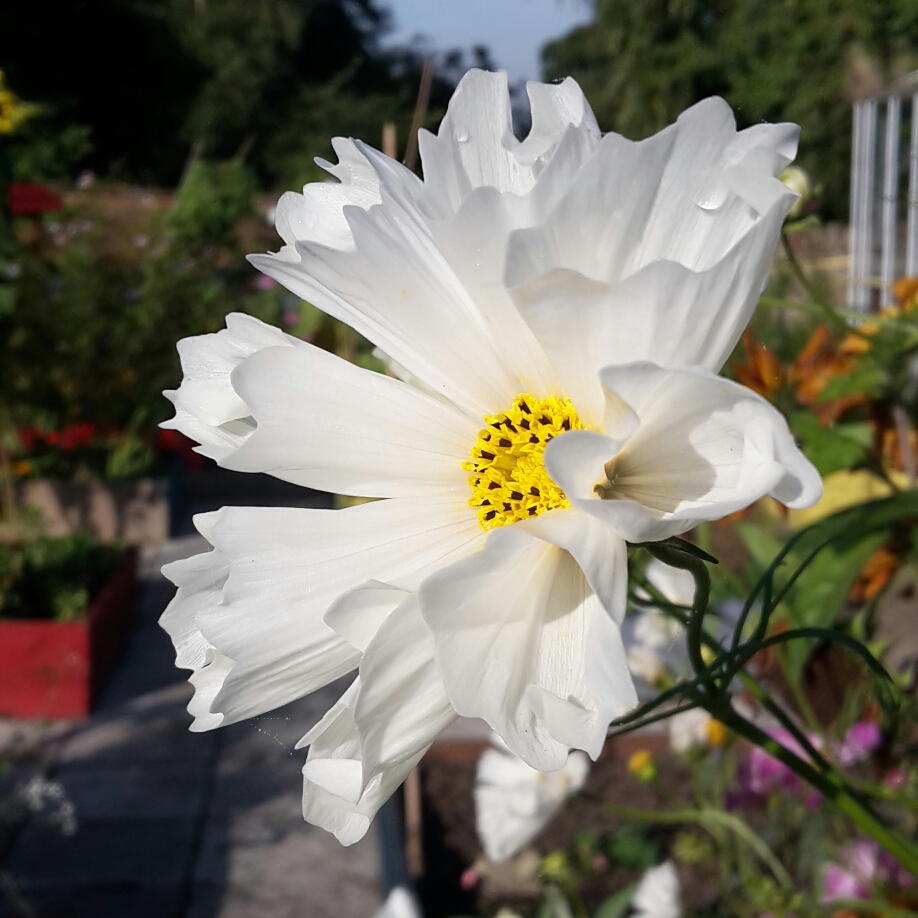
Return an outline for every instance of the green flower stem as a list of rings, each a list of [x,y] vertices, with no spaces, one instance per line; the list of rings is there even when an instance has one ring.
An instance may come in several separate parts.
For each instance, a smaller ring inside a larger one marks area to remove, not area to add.
[[[823,295],[807,276],[803,270],[786,234],[782,231],[781,240],[783,248],[793,272],[807,293],[812,299],[819,312],[835,329],[846,328],[846,324],[833,305]]]
[[[818,770],[809,762],[802,759],[735,711],[727,698],[723,703],[710,712],[733,732],[765,750],[769,754],[780,761],[817,790],[855,823],[861,831],[875,840],[895,857],[907,869],[918,877],[918,849],[897,831],[886,825],[863,803],[854,796],[837,774],[827,774]]]
[[[749,828],[742,820],[735,816],[717,809],[683,810],[662,812],[642,810],[606,802],[605,807],[610,811],[623,818],[639,821],[658,823],[698,823],[710,831],[712,827],[725,828],[732,832],[752,849],[768,867],[780,885],[788,890],[793,890],[793,881],[787,871],[764,841]]]
[[[703,560],[683,549],[681,540],[675,539],[668,540],[644,545],[650,554],[667,565],[687,571],[692,575],[695,581],[695,590],[692,608],[687,625],[687,645],[690,661],[696,673],[700,673],[707,668],[701,650],[704,632],[703,623],[709,600],[711,579]]]

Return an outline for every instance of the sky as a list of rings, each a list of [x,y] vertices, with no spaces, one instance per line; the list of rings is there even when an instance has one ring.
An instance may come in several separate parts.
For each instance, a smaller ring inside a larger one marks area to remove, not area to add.
[[[495,64],[508,71],[510,82],[540,78],[539,52],[542,45],[590,19],[590,5],[588,0],[382,0],[379,5],[390,9],[393,17],[393,33],[387,37],[387,43],[404,43],[419,35],[426,36],[435,50],[441,51],[458,47],[466,51],[476,44],[487,45]]]

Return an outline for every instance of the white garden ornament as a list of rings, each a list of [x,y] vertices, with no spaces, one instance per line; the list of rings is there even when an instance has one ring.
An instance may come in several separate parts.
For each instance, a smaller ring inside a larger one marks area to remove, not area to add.
[[[738,133],[726,102],[711,98],[686,111],[675,125],[640,143],[601,133],[577,83],[529,84],[533,127],[522,143],[513,138],[506,75],[472,71],[461,81],[437,135],[421,132],[424,179],[358,141],[337,139],[338,165],[323,164],[339,183],[311,185],[279,200],[276,225],[286,245],[275,255],[251,256],[255,267],[374,342],[414,384],[361,369],[245,315],[228,316],[227,330],[179,342],[184,373],[170,426],[187,434],[224,468],[270,474],[312,488],[383,500],[339,510],[228,508],[198,516],[195,524],[215,549],[164,569],[180,589],[161,620],[176,645],[178,665],[192,669],[194,731],[232,723],[281,706],[357,669],[359,675],[340,700],[306,737],[304,816],[352,844],[444,727],[459,714],[485,719],[514,753],[540,772],[560,769],[573,747],[598,756],[610,721],[637,703],[620,634],[627,587],[626,543],[662,539],[737,510],[768,493],[792,508],[812,505],[822,490],[818,474],[798,450],[781,414],[754,393],[715,375],[739,338],[765,283],[780,227],[796,195],[776,178],[796,153],[797,127],[761,124]]]

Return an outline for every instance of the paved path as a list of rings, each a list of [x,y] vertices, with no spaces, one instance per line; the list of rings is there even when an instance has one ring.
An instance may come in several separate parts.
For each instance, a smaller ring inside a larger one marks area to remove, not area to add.
[[[0,885],[0,918],[31,914],[45,918],[358,918],[373,915],[378,905],[378,848],[375,833],[345,850],[331,836],[302,822],[300,807],[302,753],[291,753],[294,744],[338,696],[342,685],[332,686],[271,715],[206,734],[189,734],[187,674],[174,668],[171,644],[155,623],[173,590],[157,571],[162,562],[204,550],[203,539],[190,536],[175,540],[143,564],[138,627],[92,718],[80,724],[43,725],[0,721],[0,758],[15,759],[13,768],[0,778],[0,793],[38,771],[52,772],[76,807],[78,828],[71,837],[34,823],[24,827],[8,845]]]

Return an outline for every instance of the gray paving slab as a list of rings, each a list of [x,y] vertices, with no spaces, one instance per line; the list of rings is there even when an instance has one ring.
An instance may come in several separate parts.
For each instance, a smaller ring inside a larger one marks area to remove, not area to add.
[[[362,918],[373,915],[380,902],[376,834],[346,850],[331,836],[301,820],[302,752],[292,751],[297,740],[318,720],[347,684],[341,682],[273,713],[211,733],[191,734],[186,706],[191,694],[184,672],[174,668],[171,644],[155,622],[173,592],[158,570],[162,563],[207,549],[205,541],[192,534],[142,558],[138,624],[126,652],[90,719],[80,723],[49,724],[0,722],[0,755],[15,758],[17,781],[37,772],[54,775],[76,807],[79,828],[71,837],[34,823],[20,830],[0,869],[0,879],[14,884],[37,918],[132,918]],[[0,882],[0,918],[23,915],[4,894]]]

